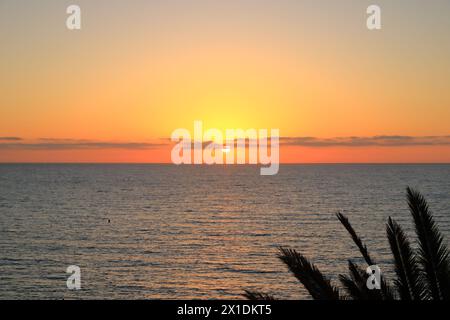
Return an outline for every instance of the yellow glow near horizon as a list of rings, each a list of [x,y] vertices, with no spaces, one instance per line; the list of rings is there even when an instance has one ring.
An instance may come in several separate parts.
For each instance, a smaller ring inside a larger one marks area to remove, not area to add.
[[[0,10],[0,21],[9,27],[0,29],[2,48],[0,66],[0,137],[16,136],[26,139],[82,139],[108,141],[143,141],[168,137],[175,128],[193,129],[194,120],[201,120],[206,128],[229,129],[278,128],[282,136],[334,137],[390,135],[420,136],[449,135],[450,95],[447,87],[450,82],[450,21],[446,14],[450,9],[450,2],[441,2],[432,5],[401,0],[395,2],[380,0],[380,4],[386,12],[386,25],[378,32],[370,32],[364,27],[365,1],[274,1],[163,1],[116,2],[79,0],[79,5],[87,18],[80,33],[65,30],[63,6],[49,0],[34,3],[5,0],[1,2],[8,10]],[[168,150],[124,151],[133,159],[163,159]],[[326,159],[349,159],[347,149],[340,154],[331,150],[308,150]],[[397,148],[395,157],[385,150],[379,151],[388,159],[407,159],[405,148]],[[7,159],[33,159],[37,154],[10,151]],[[302,160],[298,152],[289,152],[291,161]],[[92,160],[108,158],[104,155],[91,151]],[[442,153],[435,150],[433,159],[440,161]],[[89,159],[85,153],[79,159]]]

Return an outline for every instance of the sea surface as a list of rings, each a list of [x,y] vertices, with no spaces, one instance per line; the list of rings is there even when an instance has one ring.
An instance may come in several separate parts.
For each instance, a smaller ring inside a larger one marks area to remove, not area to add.
[[[0,168],[0,299],[208,299],[217,298],[240,299],[244,289],[267,291],[280,298],[307,299],[307,294],[276,256],[278,246],[289,246],[303,253],[335,282],[339,273],[347,273],[347,259],[361,261],[359,253],[334,215],[338,210],[346,214],[364,240],[381,269],[389,278],[392,273],[391,257],[385,233],[385,222],[389,216],[395,217],[412,235],[412,225],[405,198],[405,186],[415,187],[425,195],[448,245],[450,236],[450,165],[282,165],[277,176],[260,176],[257,166],[198,166],[99,164],[2,164]],[[69,291],[66,286],[68,265],[78,265],[81,269],[81,291]]]

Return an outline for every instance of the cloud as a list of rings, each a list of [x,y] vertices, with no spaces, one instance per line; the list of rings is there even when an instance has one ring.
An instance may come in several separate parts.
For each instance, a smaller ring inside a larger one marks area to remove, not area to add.
[[[29,150],[88,150],[111,149],[142,150],[159,148],[168,145],[164,142],[117,142],[84,140],[68,139],[41,138],[36,141],[28,142],[14,142],[0,143],[0,149]]]
[[[450,136],[401,136],[397,135],[389,136],[381,136],[361,137],[342,137],[328,138],[306,137],[284,137],[280,138],[280,144],[285,145],[312,147],[363,147],[374,146],[391,147],[414,146],[437,146],[450,145]]]
[[[361,137],[356,136],[348,137],[320,138],[316,137],[280,137],[280,145],[285,146],[320,147],[368,147],[372,146],[377,147],[397,147],[420,146],[450,146],[450,135],[446,136],[399,136],[401,135],[381,136]],[[159,139],[149,142],[139,142],[129,141],[121,142],[68,139],[40,138],[33,141],[24,139],[17,137],[0,137],[0,149],[21,150],[97,150],[111,149],[136,150],[157,149],[175,144],[166,138]],[[212,143],[211,141],[203,141],[202,148]],[[245,145],[249,147],[249,140],[247,139]],[[270,146],[270,138],[267,145]],[[190,146],[194,149],[193,145]]]
[[[356,136],[346,137],[321,138],[315,137],[279,137],[279,144],[283,146],[321,147],[368,147],[372,146],[377,147],[397,147],[420,146],[450,146],[450,136],[407,136],[393,135],[391,136],[383,135],[378,136],[360,137]],[[249,143],[252,141],[256,144],[261,145],[260,141],[245,139],[245,146],[249,148]],[[270,136],[266,144],[269,148],[271,144]],[[236,143],[236,139],[228,141],[228,143]],[[204,141],[204,147],[212,142],[205,143]],[[223,144],[227,143],[226,139]]]
[[[5,137],[0,137],[0,141],[20,141],[23,139],[19,137],[13,137],[7,136]]]

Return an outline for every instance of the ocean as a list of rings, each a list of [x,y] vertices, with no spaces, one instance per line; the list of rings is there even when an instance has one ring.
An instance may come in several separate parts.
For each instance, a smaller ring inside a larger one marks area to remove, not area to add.
[[[450,165],[282,165],[277,176],[260,176],[258,166],[185,166],[138,164],[0,164],[0,299],[212,299],[216,298],[241,299],[245,289],[269,292],[279,298],[294,299],[308,299],[308,294],[277,258],[278,246],[292,247],[305,255],[336,283],[338,274],[347,272],[348,258],[361,263],[359,252],[335,216],[337,210],[346,214],[387,277],[392,276],[392,259],[386,237],[385,222],[391,215],[414,236],[405,196],[405,186],[415,187],[425,195],[448,245],[450,237]],[[66,288],[67,268],[72,264],[81,268],[81,290],[73,291]]]

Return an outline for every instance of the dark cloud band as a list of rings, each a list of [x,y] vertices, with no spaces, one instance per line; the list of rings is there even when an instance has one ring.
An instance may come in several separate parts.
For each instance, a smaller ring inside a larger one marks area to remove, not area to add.
[[[21,141],[22,139],[23,138],[17,137],[0,137],[0,141]]]
[[[107,142],[85,141],[79,141],[71,140],[59,141],[54,139],[50,139],[51,141],[43,141],[28,143],[0,143],[0,149],[29,150],[87,150],[110,149],[142,150],[149,149],[153,149],[168,145],[164,143],[130,142]]]
[[[361,137],[354,136],[352,137],[318,138],[316,137],[280,137],[280,145],[289,146],[318,147],[367,147],[374,146],[385,147],[430,146],[450,146],[450,136],[383,136]],[[161,139],[157,142],[107,142],[86,140],[64,139],[42,138],[32,142],[24,142],[24,139],[17,137],[0,137],[0,149],[29,150],[87,150],[110,149],[140,150],[160,148],[172,144],[168,139]],[[203,142],[203,148],[212,142]],[[248,139],[245,144],[248,145]],[[270,138],[268,142],[270,145]]]
[[[305,137],[284,137],[280,138],[280,144],[283,145],[301,146],[310,147],[360,147],[377,146],[390,147],[413,146],[435,146],[450,145],[450,136],[424,136],[420,137],[414,136],[374,136],[370,137],[345,137],[327,138]]]

